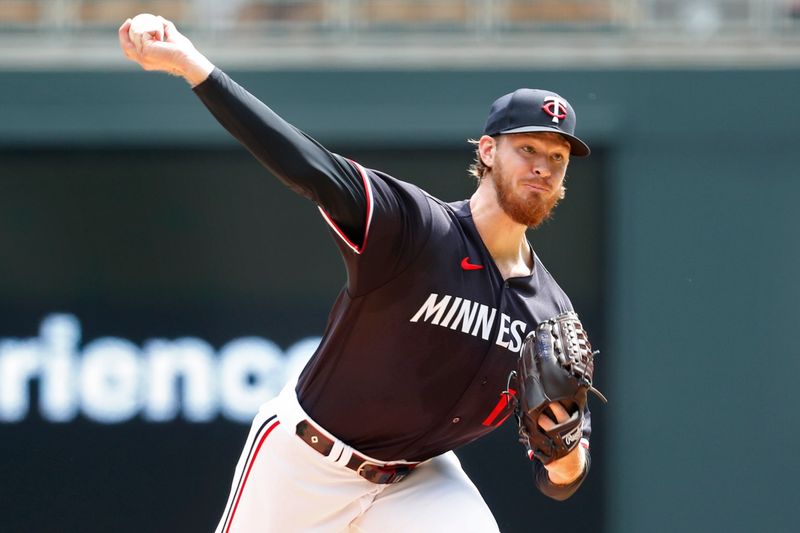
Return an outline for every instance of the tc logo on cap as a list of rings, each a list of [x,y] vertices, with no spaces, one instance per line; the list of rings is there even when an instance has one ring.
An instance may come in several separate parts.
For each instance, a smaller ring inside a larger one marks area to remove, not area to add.
[[[548,96],[544,98],[544,104],[542,108],[549,116],[553,117],[551,122],[558,123],[567,117],[567,112],[566,101],[556,96]]]

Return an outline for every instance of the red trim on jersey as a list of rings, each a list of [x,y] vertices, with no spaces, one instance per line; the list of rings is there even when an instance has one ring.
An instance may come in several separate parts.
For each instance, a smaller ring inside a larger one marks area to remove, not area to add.
[[[225,533],[229,532],[234,519],[237,508],[242,494],[246,485],[249,474],[255,461],[260,449],[266,438],[270,434],[272,430],[280,424],[280,421],[275,421],[265,432],[261,438],[247,468],[233,508],[228,523]]]
[[[348,160],[359,172],[362,178],[366,194],[367,205],[366,214],[366,220],[363,240],[361,246],[356,245],[344,234],[333,219],[320,207],[318,208],[324,219],[342,241],[352,250],[357,254],[361,254],[366,246],[371,221],[373,212],[373,194],[371,185],[365,169],[359,164],[352,160]]]
[[[510,416],[512,413],[513,412],[509,412],[499,421],[494,425],[497,427],[498,427],[504,423]]]
[[[510,403],[510,396],[516,396],[517,391],[509,388],[508,391],[501,392],[501,396],[494,408],[482,423],[483,426],[491,426],[495,420],[503,410],[507,408]],[[494,425],[499,426],[509,417],[511,413],[509,413]]]

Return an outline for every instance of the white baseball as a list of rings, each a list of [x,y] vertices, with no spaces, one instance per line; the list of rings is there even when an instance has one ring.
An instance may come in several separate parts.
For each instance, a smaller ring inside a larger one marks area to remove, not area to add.
[[[164,24],[161,18],[151,14],[146,13],[135,16],[132,20],[129,31],[129,35],[132,41],[140,52],[144,41],[150,41],[155,40],[162,41],[164,38]]]

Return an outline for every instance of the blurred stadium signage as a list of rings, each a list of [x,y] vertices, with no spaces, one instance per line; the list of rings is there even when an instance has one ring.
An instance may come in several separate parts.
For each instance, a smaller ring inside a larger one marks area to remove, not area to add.
[[[167,422],[180,418],[190,422],[207,422],[221,416],[233,421],[249,423],[261,403],[276,394],[288,379],[298,374],[320,342],[318,337],[302,339],[284,351],[271,340],[255,337],[233,339],[216,351],[206,342],[197,338],[151,339],[138,346],[125,338],[107,337],[95,339],[80,347],[81,327],[78,318],[69,314],[52,314],[41,322],[38,338],[0,338],[0,423],[20,422],[32,416],[36,407],[44,421],[64,423],[81,416],[98,423],[113,424],[126,422],[138,416],[144,421]]]

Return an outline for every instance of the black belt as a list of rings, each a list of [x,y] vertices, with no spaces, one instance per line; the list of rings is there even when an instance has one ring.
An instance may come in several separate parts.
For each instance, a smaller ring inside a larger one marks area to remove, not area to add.
[[[372,462],[353,452],[346,466],[368,481],[378,484],[389,484],[396,483],[404,479],[419,463],[395,465],[386,465]],[[296,425],[296,435],[312,448],[327,457],[333,448],[334,442],[317,429],[309,420],[303,420]]]

